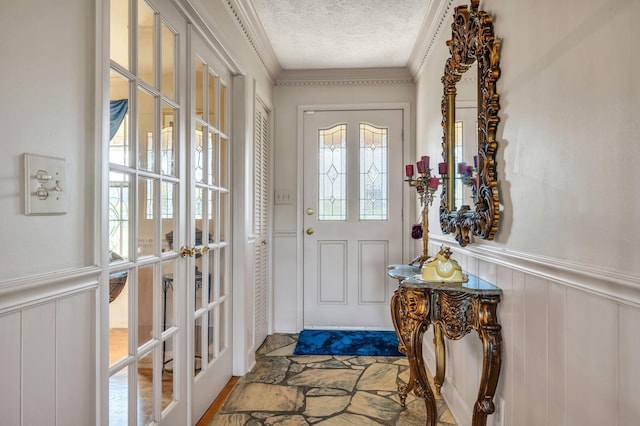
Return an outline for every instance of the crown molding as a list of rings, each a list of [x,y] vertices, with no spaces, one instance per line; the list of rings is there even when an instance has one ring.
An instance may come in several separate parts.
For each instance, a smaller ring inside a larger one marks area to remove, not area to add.
[[[438,38],[446,22],[450,21],[453,11],[453,6],[456,0],[431,0],[424,19],[408,61],[408,68],[414,79],[417,79],[432,50],[433,45]]]
[[[223,0],[231,14],[235,19],[236,24],[242,32],[256,55],[258,59],[274,82],[281,71],[281,66],[267,35],[250,0]]]
[[[278,76],[276,86],[360,86],[383,85],[402,85],[415,84],[412,76],[406,68],[359,68],[357,69],[324,69],[302,70],[283,70]]]

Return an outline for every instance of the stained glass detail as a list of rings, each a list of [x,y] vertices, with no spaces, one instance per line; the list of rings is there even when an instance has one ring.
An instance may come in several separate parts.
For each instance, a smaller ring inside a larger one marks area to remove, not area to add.
[[[388,165],[388,129],[376,127],[372,125],[361,123],[359,128],[360,150],[360,197],[359,210],[360,220],[388,220],[388,177],[387,173]]]
[[[346,124],[340,124],[330,128],[318,130],[318,219],[323,220],[346,220],[346,134],[347,128]]]

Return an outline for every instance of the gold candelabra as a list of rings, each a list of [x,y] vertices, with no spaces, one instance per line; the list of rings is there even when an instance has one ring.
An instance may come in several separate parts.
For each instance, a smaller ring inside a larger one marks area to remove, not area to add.
[[[414,264],[418,263],[420,268],[429,257],[428,252],[428,216],[429,206],[432,205],[434,194],[440,184],[440,179],[431,175],[432,169],[429,168],[429,156],[422,156],[420,160],[416,163],[418,174],[414,179],[414,169],[412,163],[405,166],[406,177],[405,182],[408,182],[409,186],[415,188],[419,196],[420,204],[422,208],[421,217],[421,224],[423,249],[421,254],[409,263]]]

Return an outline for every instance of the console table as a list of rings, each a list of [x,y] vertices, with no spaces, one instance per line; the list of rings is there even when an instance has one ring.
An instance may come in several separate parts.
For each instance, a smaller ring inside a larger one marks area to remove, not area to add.
[[[497,385],[501,366],[501,327],[497,319],[496,310],[502,294],[502,290],[477,277],[470,275],[467,283],[432,283],[421,280],[420,267],[409,265],[389,265],[387,275],[399,281],[399,287],[395,291],[391,301],[392,320],[399,340],[399,350],[407,355],[410,369],[410,377],[408,383],[398,388],[401,404],[405,405],[407,395],[412,389],[415,395],[425,400],[427,419],[426,426],[435,426],[437,417],[436,402],[428,381],[422,350],[422,339],[430,324],[433,324],[436,361],[435,387],[438,395],[444,381],[446,361],[445,354],[444,337],[455,340],[460,339],[474,329],[482,341],[484,351],[482,373],[477,400],[473,408],[472,426],[486,426],[487,416],[495,411],[493,399]]]

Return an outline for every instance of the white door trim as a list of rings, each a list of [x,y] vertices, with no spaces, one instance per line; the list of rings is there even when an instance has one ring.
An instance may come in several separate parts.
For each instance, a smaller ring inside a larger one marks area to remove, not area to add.
[[[296,217],[297,228],[296,233],[296,245],[297,249],[296,270],[297,293],[296,308],[296,330],[302,330],[304,326],[303,316],[304,312],[304,257],[303,247],[304,237],[302,226],[304,222],[303,209],[304,144],[304,137],[303,120],[305,111],[358,110],[381,110],[398,109],[403,111],[403,131],[402,152],[403,164],[408,163],[414,152],[414,145],[410,126],[411,120],[411,113],[410,102],[391,102],[386,103],[338,104],[323,104],[299,105],[297,109],[297,169],[296,206],[297,210]],[[415,210],[415,197],[409,197],[408,187],[403,186],[402,193],[402,204],[403,208],[402,219],[404,225],[408,224],[410,219],[410,213]],[[402,246],[402,259],[397,261],[408,262],[412,255],[412,245],[407,233],[403,233]]]

